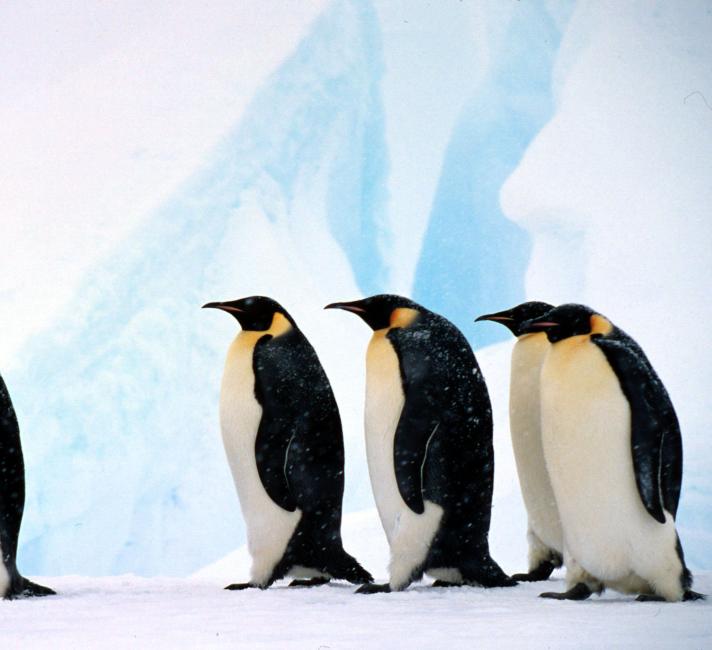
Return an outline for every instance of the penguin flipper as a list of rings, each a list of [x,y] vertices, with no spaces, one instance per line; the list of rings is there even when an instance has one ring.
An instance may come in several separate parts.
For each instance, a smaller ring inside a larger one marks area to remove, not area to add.
[[[253,356],[253,367],[255,379],[255,396],[263,409],[255,443],[256,460],[259,477],[267,493],[274,502],[286,510],[293,511],[298,507],[305,513],[314,512],[337,514],[336,527],[340,522],[341,500],[343,495],[344,465],[343,435],[338,408],[328,379],[312,346],[296,328],[276,338],[265,334],[255,345]],[[299,385],[309,388],[301,398],[295,397],[295,385],[297,378]]]
[[[253,367],[255,378],[255,393],[258,401],[263,407],[263,412],[258,429],[255,442],[255,457],[259,478],[269,497],[280,507],[292,513],[297,506],[290,491],[285,469],[290,442],[295,434],[293,425],[294,419],[284,410],[286,405],[275,393],[275,375],[278,371],[273,357],[266,345],[274,338],[270,335],[264,335],[255,346],[253,356]]]
[[[417,347],[411,345],[400,345],[400,338],[412,334],[406,330],[393,329],[387,335],[391,341],[399,358],[403,388],[405,398],[394,438],[394,462],[395,474],[400,495],[409,508],[417,514],[422,514],[425,510],[423,495],[424,480],[423,476],[429,445],[440,426],[442,402],[439,393],[437,374],[429,361],[428,355],[421,354]]]
[[[644,353],[634,341],[620,330],[615,330],[608,336],[591,336],[592,341],[602,350],[615,373],[631,409],[631,449],[637,487],[642,503],[650,515],[660,523],[665,523],[665,509],[675,517],[679,500],[682,471],[682,445],[679,424],[668,393]]]
[[[289,449],[289,443],[290,437],[284,429],[280,418],[268,417],[263,416],[259,426],[255,444],[255,456],[259,477],[269,497],[282,508],[291,512],[295,511],[297,505],[290,491],[288,481],[284,470]]]

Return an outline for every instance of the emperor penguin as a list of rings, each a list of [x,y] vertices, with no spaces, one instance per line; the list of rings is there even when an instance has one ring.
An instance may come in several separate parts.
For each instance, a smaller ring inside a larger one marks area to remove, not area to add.
[[[365,584],[358,593],[401,591],[427,573],[436,579],[435,586],[480,585],[488,588],[516,585],[490,556],[488,541],[494,468],[491,407],[485,382],[469,344],[453,323],[408,299],[394,295],[377,295],[361,300],[331,304],[326,306],[356,313],[374,332],[368,348],[365,417],[366,447],[370,478],[377,508],[390,548],[389,583],[380,585]]]
[[[624,593],[638,593],[638,600],[688,601],[703,597],[690,589],[692,582],[675,525],[682,478],[682,441],[677,417],[665,387],[639,345],[604,316],[581,304],[564,304],[522,325],[521,332],[545,332],[551,345],[541,370],[541,405],[543,450],[563,529],[567,592],[540,594],[548,598],[582,600],[608,587]]]
[[[553,309],[553,305],[543,302],[532,301],[523,303],[511,309],[480,316],[475,321],[491,321],[499,323],[508,328],[517,339],[512,352],[511,364],[509,410],[511,438],[523,501],[527,512],[528,572],[512,575],[513,579],[520,581],[536,581],[548,579],[554,569],[563,565],[563,535],[557,507],[545,462],[541,436],[540,403],[540,377],[541,367],[550,345],[544,332],[522,333],[521,328],[523,322],[539,317]]]
[[[17,569],[16,560],[19,533],[24,510],[25,492],[24,460],[21,445],[18,421],[4,380],[0,376],[0,555],[2,559],[0,563],[0,595],[5,599],[13,599],[21,597],[52,595],[56,593],[49,588],[32,582],[21,575]]]
[[[369,583],[374,579],[343,549],[341,534],[342,500],[344,488],[344,447],[340,415],[329,381],[312,346],[287,311],[274,300],[259,295],[233,301],[207,303],[204,307],[222,310],[235,317],[242,329],[228,351],[221,387],[220,416],[223,442],[234,480],[246,525],[249,551],[253,559],[250,582],[228,585],[226,589],[267,588],[275,581],[289,575],[299,577],[289,586],[316,586],[336,578],[359,584]]]

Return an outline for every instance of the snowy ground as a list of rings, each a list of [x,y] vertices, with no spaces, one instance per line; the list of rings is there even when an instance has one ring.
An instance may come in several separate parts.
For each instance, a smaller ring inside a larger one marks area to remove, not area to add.
[[[353,595],[353,586],[342,583],[309,589],[289,589],[282,583],[266,591],[226,592],[222,588],[226,583],[247,578],[249,559],[244,548],[187,579],[123,577],[91,578],[70,576],[41,579],[59,592],[60,596],[38,600],[0,601],[0,635],[3,650],[33,648],[207,648],[215,647],[340,649],[345,648],[440,648],[605,647],[706,648],[712,643],[712,602],[675,604],[634,602],[632,598],[611,592],[582,603],[563,603],[538,599],[540,591],[562,589],[561,573],[548,583],[526,584],[510,589],[435,589],[422,583],[403,593],[367,596]],[[347,516],[343,530],[347,548],[380,578],[385,577],[386,551],[374,510]],[[712,594],[712,572],[696,574],[696,589]],[[507,558],[507,549],[497,556],[508,571]]]

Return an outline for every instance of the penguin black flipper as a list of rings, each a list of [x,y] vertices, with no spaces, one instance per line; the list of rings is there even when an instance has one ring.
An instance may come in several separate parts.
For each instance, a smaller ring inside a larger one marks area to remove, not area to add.
[[[305,513],[324,510],[325,500],[340,512],[339,506],[343,492],[343,472],[344,456],[342,427],[337,405],[327,377],[312,346],[298,329],[294,328],[285,334],[274,338],[269,335],[262,337],[256,344],[253,357],[256,399],[264,408],[256,439],[256,452],[258,472],[267,492],[276,503],[290,511],[298,507]],[[305,400],[295,399],[295,386],[297,382],[304,390]],[[299,377],[295,377],[294,368],[299,368]]]
[[[296,509],[297,505],[290,491],[285,469],[291,439],[296,432],[289,410],[291,405],[285,400],[280,398],[280,383],[279,379],[280,363],[279,353],[271,335],[264,335],[255,345],[253,357],[253,367],[255,379],[255,396],[263,410],[255,442],[255,455],[258,474],[266,492],[273,501],[283,509],[292,512]]]
[[[437,342],[432,340],[428,341],[429,350],[426,354],[417,343],[423,338],[417,326],[408,329],[394,328],[387,335],[399,357],[402,385],[405,398],[394,438],[394,466],[398,488],[401,496],[410,509],[417,514],[422,514],[424,510],[423,490],[424,486],[424,474],[429,446],[434,436],[441,425],[442,415],[442,392],[437,369],[430,361],[433,347]]]
[[[615,373],[631,409],[631,449],[637,487],[642,501],[649,514],[660,523],[665,523],[665,509],[675,518],[679,501],[682,470],[682,444],[679,423],[667,391],[647,358],[637,343],[621,330],[616,328],[608,335],[592,335],[591,340],[602,350]]]

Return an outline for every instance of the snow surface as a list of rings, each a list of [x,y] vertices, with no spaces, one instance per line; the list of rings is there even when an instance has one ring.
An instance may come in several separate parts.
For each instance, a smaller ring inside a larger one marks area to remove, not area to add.
[[[433,589],[425,581],[400,594],[354,595],[354,586],[340,582],[312,589],[288,589],[284,580],[266,591],[227,592],[221,588],[230,582],[248,577],[249,557],[245,547],[189,578],[142,578],[130,575],[90,579],[72,576],[41,580],[61,592],[54,598],[0,602],[0,635],[4,648],[211,648],[215,647],[332,649],[353,648],[569,648],[705,648],[712,639],[712,601],[674,604],[633,602],[633,598],[609,592],[581,603],[558,602],[537,598],[540,591],[564,589],[560,570],[546,583],[523,584],[514,588],[485,590],[474,588]],[[347,515],[343,526],[345,547],[381,579],[386,579],[387,544],[375,510]],[[697,575],[696,588],[712,592],[712,572]]]

